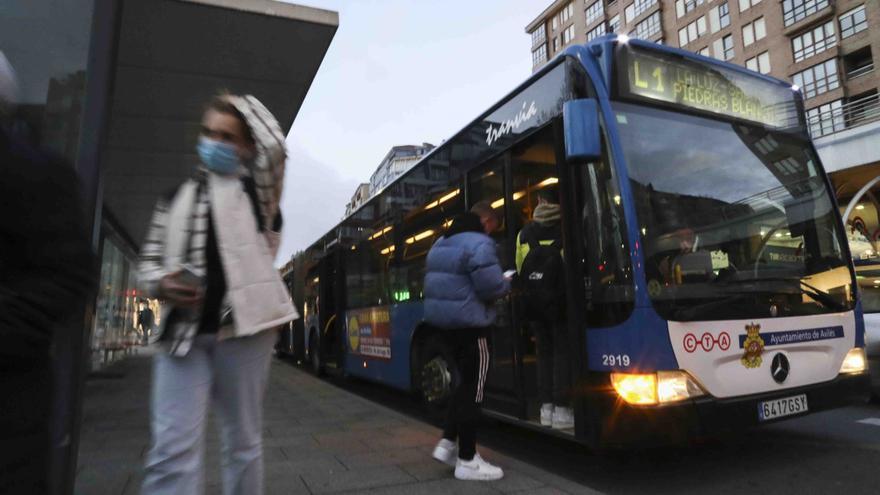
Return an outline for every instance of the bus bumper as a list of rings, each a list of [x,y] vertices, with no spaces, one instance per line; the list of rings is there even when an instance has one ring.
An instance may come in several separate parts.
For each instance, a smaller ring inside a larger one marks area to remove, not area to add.
[[[870,395],[870,375],[866,373],[839,375],[836,379],[821,384],[789,389],[783,391],[726,399],[705,397],[679,403],[657,406],[632,406],[614,397],[611,411],[603,425],[601,442],[607,446],[638,447],[681,444],[693,439],[731,432],[752,426],[799,417],[806,414],[794,415],[767,421],[760,421],[758,415],[759,402],[806,394],[809,414],[867,401]]]

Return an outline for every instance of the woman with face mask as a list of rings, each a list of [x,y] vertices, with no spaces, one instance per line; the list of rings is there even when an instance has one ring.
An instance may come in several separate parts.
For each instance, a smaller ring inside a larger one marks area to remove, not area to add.
[[[200,163],[192,177],[158,202],[140,255],[139,272],[142,289],[150,296],[164,299],[160,322],[161,341],[166,350],[154,358],[151,410],[152,446],[147,456],[142,493],[202,493],[204,426],[209,407],[217,414],[221,431],[224,494],[259,494],[263,492],[262,438],[262,402],[267,380],[270,359],[279,326],[299,317],[273,264],[281,223],[279,208],[285,160],[284,136],[272,114],[253,96],[222,95],[211,101],[203,117],[201,134],[196,148]]]

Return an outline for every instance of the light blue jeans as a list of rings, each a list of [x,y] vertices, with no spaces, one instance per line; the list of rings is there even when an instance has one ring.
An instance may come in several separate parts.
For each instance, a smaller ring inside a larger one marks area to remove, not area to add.
[[[209,404],[213,405],[221,429],[223,494],[259,495],[263,492],[262,426],[263,401],[271,356],[278,331],[272,330],[247,337],[218,341],[215,335],[198,336],[186,357],[174,357],[165,353],[154,356],[151,404],[151,425],[153,444],[147,456],[142,491],[144,495],[163,494],[199,494],[204,492],[204,433]]]

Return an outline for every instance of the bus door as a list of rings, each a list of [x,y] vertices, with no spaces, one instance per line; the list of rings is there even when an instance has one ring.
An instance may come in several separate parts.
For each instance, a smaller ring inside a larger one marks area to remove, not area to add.
[[[522,402],[519,390],[517,347],[517,342],[510,294],[495,302],[497,318],[490,337],[491,345],[491,362],[486,385],[485,404],[488,409],[516,417],[522,417]],[[488,201],[500,216],[506,219],[506,200],[509,187],[506,180],[506,170],[509,166],[509,154],[504,154],[471,171],[468,176],[467,204],[469,208],[479,201]],[[511,232],[505,220],[499,229],[490,235],[497,244],[498,257],[504,270],[513,269],[514,265]]]
[[[343,352],[341,334],[344,318],[344,309],[345,305],[344,294],[345,281],[341,261],[343,249],[331,249],[320,262],[319,272],[318,299],[319,323],[320,338],[318,344],[318,353],[323,364],[332,367],[341,368]]]
[[[550,125],[513,148],[510,153],[510,176],[511,189],[509,207],[507,212],[514,252],[514,262],[519,272],[529,251],[517,240],[524,227],[539,233],[540,240],[549,241],[554,237],[562,248],[564,211],[561,205],[558,163],[561,157],[554,140],[555,127]],[[553,403],[556,382],[567,383],[567,377],[558,376],[571,368],[571,361],[567,351],[578,346],[569,341],[565,329],[565,291],[558,293],[559,313],[543,315],[545,321],[540,321],[536,306],[525,290],[524,274],[520,272],[514,293],[515,325],[519,356],[524,419],[534,423],[540,423],[540,408],[543,403]],[[561,248],[563,273],[570,271],[567,263],[571,258]],[[555,316],[555,327],[550,323]]]

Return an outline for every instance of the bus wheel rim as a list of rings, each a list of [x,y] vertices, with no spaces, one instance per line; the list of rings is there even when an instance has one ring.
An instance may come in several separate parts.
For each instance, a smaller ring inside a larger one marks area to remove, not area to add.
[[[452,378],[447,361],[441,356],[436,356],[424,365],[422,371],[422,391],[426,401],[430,403],[436,402],[448,396],[450,391]]]

